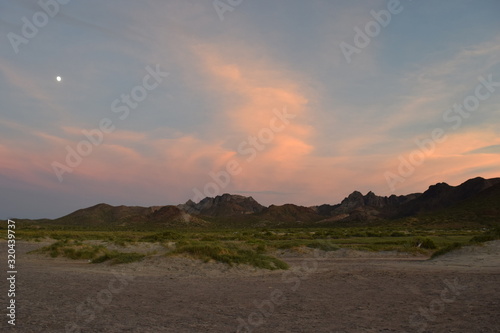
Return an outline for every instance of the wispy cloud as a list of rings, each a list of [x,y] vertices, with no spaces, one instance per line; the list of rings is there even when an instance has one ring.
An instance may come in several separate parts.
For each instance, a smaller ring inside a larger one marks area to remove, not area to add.
[[[500,145],[491,145],[489,146],[483,147],[469,151],[463,154],[500,154]]]
[[[23,193],[43,190],[59,200],[50,208],[59,213],[62,206],[78,208],[101,201],[147,205],[184,202],[192,197],[192,188],[202,186],[211,180],[209,173],[223,170],[229,160],[237,160],[243,169],[223,191],[253,195],[264,204],[292,202],[300,204],[336,203],[353,190],[389,195],[383,173],[398,167],[398,156],[406,156],[416,149],[414,139],[428,137],[434,128],[445,127],[447,138],[398,189],[399,193],[421,191],[438,180],[457,184],[470,176],[498,176],[500,95],[496,94],[482,104],[480,110],[464,121],[459,129],[451,130],[441,117],[454,103],[461,103],[476,85],[478,76],[493,73],[496,81],[500,80],[500,38],[497,19],[469,1],[451,9],[464,14],[474,13],[467,22],[440,15],[449,9],[440,6],[441,12],[423,2],[411,2],[348,66],[339,47],[340,41],[352,42],[355,26],[362,27],[372,18],[369,11],[387,8],[387,0],[362,3],[317,0],[281,2],[252,1],[238,7],[228,20],[220,21],[210,1],[146,2],[123,1],[117,6],[94,0],[87,3],[72,2],[16,57],[8,47],[0,49],[0,95],[2,102],[0,121],[0,175],[3,185]],[[111,118],[117,129],[107,136],[60,185],[50,163],[66,159],[66,146],[73,147],[86,138],[81,131],[95,128],[104,117]],[[145,65],[158,64],[171,74],[125,121],[119,120],[109,106],[143,79]],[[295,115],[251,160],[237,148],[268,127],[276,109]],[[2,27],[19,31],[20,17],[33,15],[38,5],[24,1],[6,6],[0,17]],[[62,85],[54,81],[55,75],[63,75]],[[428,52],[431,45],[442,45],[434,52]],[[429,35],[429,26],[442,32]],[[36,216],[36,203],[27,205]],[[416,20],[428,22],[426,26],[415,24]]]

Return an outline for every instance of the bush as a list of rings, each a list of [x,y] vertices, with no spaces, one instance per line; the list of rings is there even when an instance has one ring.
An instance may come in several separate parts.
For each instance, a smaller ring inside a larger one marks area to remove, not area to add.
[[[412,246],[419,248],[426,249],[436,249],[437,247],[433,240],[429,238],[425,237],[427,238],[416,238],[411,241]]]
[[[315,241],[308,244],[306,245],[308,246],[306,247],[319,249],[325,251],[335,251],[339,249],[340,248],[334,245],[330,242],[326,241]]]
[[[122,253],[114,251],[103,254],[102,256],[96,258],[91,261],[93,263],[101,263],[110,260],[112,265],[118,264],[129,263],[138,261],[142,260],[145,256],[144,254],[134,253]]]
[[[134,262],[142,260],[145,256],[144,254],[136,253],[118,253],[113,259],[112,264],[121,264]]]
[[[106,253],[96,258],[91,261],[93,263],[101,263],[112,259],[112,257],[108,254],[110,253]]]
[[[436,251],[432,254],[431,259],[433,259],[437,257],[445,254],[452,251],[462,248],[463,245],[460,243],[456,242],[447,246]]]
[[[480,235],[473,237],[470,241],[470,242],[475,243],[481,243],[500,239],[500,227],[498,227],[492,230],[488,231],[487,231]]]
[[[267,250],[267,246],[264,244],[260,244],[256,247],[256,251],[259,253],[265,253]]]
[[[184,239],[184,235],[181,234],[177,232],[169,231],[166,231],[158,233],[155,234],[142,237],[140,240],[148,242],[159,242],[171,240],[179,240]]]
[[[282,241],[278,241],[272,243],[275,248],[284,250],[302,246],[304,245],[304,242],[300,240],[286,240]]]
[[[145,255],[136,253],[122,253],[115,251],[110,251],[101,245],[91,245],[83,243],[79,241],[75,241],[61,240],[33,252],[42,253],[47,253],[52,257],[56,257],[61,256],[72,259],[77,260],[85,259],[89,260],[93,263],[100,263],[108,260],[112,260],[112,264],[128,263],[140,260],[145,257]]]
[[[47,253],[54,258],[59,256],[63,256],[68,258],[77,260],[80,259],[93,259],[105,250],[104,246],[100,245],[92,245],[84,244],[79,241],[70,241],[66,239],[55,242],[55,243],[44,247],[34,252],[43,253]]]
[[[255,267],[273,270],[278,269],[287,269],[290,267],[286,263],[276,258],[264,254],[258,250],[246,249],[240,248],[233,244],[224,244],[224,245],[216,243],[212,244],[196,243],[187,243],[181,245],[177,244],[177,249],[170,253],[168,255],[181,254],[187,254],[191,256],[205,261],[206,262],[213,260],[227,264],[231,266],[235,264],[248,264]]]

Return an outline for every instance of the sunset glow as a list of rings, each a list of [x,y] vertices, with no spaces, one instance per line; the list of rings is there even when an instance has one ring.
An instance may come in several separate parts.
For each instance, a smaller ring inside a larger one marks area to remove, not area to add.
[[[0,119],[0,182],[2,189],[2,217],[53,218],[99,203],[148,206],[185,203],[210,183],[218,184],[218,192],[250,195],[264,205],[290,203],[302,205],[336,204],[354,190],[384,195],[423,192],[430,185],[443,180],[454,186],[472,177],[500,177],[500,5],[498,1],[444,1],[437,4],[402,1],[402,10],[392,17],[391,22],[347,61],[340,43],[355,44],[355,29],[374,19],[370,12],[385,10],[388,2],[289,1],[285,2],[245,1],[221,19],[209,1],[186,1],[152,1],[146,6],[129,0],[117,5],[99,1],[71,2],[28,42],[15,45],[4,37],[0,51],[0,96],[3,104]],[[3,5],[1,24],[6,30],[21,34],[23,16],[33,17],[32,8],[13,1]],[[213,178],[223,171],[231,174],[227,184]],[[402,176],[402,163],[409,163],[412,170]]]

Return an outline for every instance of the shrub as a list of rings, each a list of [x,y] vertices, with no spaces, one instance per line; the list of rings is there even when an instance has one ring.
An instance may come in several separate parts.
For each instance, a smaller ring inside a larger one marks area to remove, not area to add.
[[[34,252],[43,253],[47,253],[54,258],[59,256],[63,256],[72,259],[92,259],[104,251],[104,246],[100,245],[94,245],[84,244],[79,241],[70,241],[66,239],[55,242],[50,245],[44,247]]]
[[[111,259],[113,258],[108,254],[110,253],[106,253],[96,258],[91,261],[93,263],[101,263]]]
[[[126,263],[140,260],[145,257],[145,255],[136,253],[122,253],[115,251],[110,251],[101,245],[90,245],[77,241],[61,240],[33,252],[42,253],[47,253],[52,257],[56,257],[61,256],[75,260],[84,259],[90,260],[93,263],[100,263],[108,260],[112,260],[112,264]]]
[[[334,245],[330,242],[326,241],[315,241],[308,244],[307,243],[307,247],[319,249],[325,251],[335,251],[339,249],[340,248]]]
[[[191,256],[205,261],[206,262],[213,260],[227,264],[231,266],[235,264],[248,264],[255,267],[273,270],[278,269],[288,269],[288,264],[276,258],[263,254],[262,252],[249,249],[240,248],[233,244],[224,244],[224,245],[216,243],[211,244],[197,243],[187,243],[181,245],[177,243],[177,249],[167,255],[182,254],[187,254]]]
[[[475,243],[481,243],[500,239],[500,227],[495,228],[495,229],[487,231],[480,235],[473,237],[470,241],[470,242]]]
[[[279,241],[273,242],[273,246],[277,248],[277,249],[281,249],[286,250],[284,249],[289,249],[302,246],[304,245],[304,242],[300,240],[287,240],[283,241]]]
[[[411,241],[412,246],[424,249],[436,249],[437,247],[433,240],[429,238],[425,237],[427,238],[416,238]]]
[[[447,246],[436,251],[432,254],[431,259],[433,259],[437,257],[445,254],[452,251],[462,248],[463,245],[460,243],[456,242]]]
[[[148,242],[160,242],[168,240],[180,240],[184,238],[184,235],[181,234],[177,232],[171,231],[166,231],[158,233],[155,234],[142,237],[140,240]]]
[[[260,244],[256,247],[256,251],[259,253],[265,253],[267,250],[267,246],[264,244]]]
[[[138,261],[142,260],[145,256],[144,254],[136,253],[124,253],[113,251],[112,252],[108,252],[99,257],[96,258],[91,261],[93,263],[101,263],[110,260],[112,265],[118,264],[129,263]]]

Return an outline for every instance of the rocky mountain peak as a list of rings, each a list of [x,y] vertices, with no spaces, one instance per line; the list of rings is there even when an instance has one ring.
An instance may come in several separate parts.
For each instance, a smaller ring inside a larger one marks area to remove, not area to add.
[[[362,207],[365,205],[364,200],[364,196],[358,191],[354,191],[346,198],[341,202],[341,207],[347,209],[352,209],[360,207]]]
[[[364,222],[414,216],[451,207],[471,207],[478,216],[493,217],[498,216],[500,209],[498,205],[500,194],[500,178],[487,179],[476,177],[456,186],[451,186],[446,183],[438,183],[429,187],[423,194],[417,193],[403,195],[379,196],[370,191],[365,195],[358,191],[353,192],[336,205],[325,204],[318,206],[306,207],[288,204],[266,208],[251,197],[225,193],[215,197],[207,197],[196,203],[190,200],[183,204],[175,206],[156,206],[148,207],[126,206],[113,206],[101,203],[85,209],[81,209],[55,220],[54,223],[76,225],[106,224],[124,226],[136,224],[151,224],[160,226],[206,226],[215,221],[246,223],[258,225],[273,225],[313,223],[327,224],[346,223],[353,221]],[[204,216],[213,218],[205,219]]]
[[[207,197],[203,199],[198,203],[194,203],[192,200],[188,200],[185,204],[177,206],[188,213],[212,216],[250,214],[260,212],[266,208],[251,197],[247,197],[240,195],[234,195],[225,193],[215,197]]]

